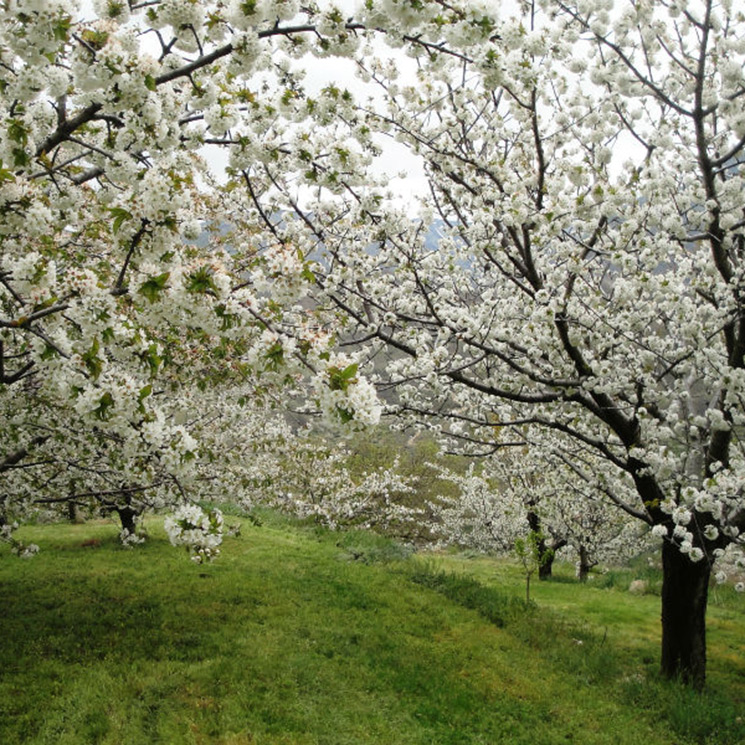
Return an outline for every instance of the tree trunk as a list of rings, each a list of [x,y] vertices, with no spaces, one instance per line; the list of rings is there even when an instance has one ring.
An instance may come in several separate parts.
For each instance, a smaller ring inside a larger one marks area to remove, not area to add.
[[[549,549],[547,553],[547,548],[545,541],[541,541],[540,549],[542,558],[538,572],[539,580],[546,580],[552,578],[552,570],[554,558],[554,553]]]
[[[578,573],[577,575],[580,582],[585,582],[589,575],[591,567],[589,560],[589,554],[587,549],[584,545],[580,545],[579,550],[579,558]]]
[[[527,519],[530,529],[535,535],[540,536],[538,543],[538,548],[540,559],[538,573],[539,580],[545,580],[552,577],[553,554],[547,552],[547,544],[542,532],[542,525],[539,517],[534,511],[529,510],[527,514]]]
[[[67,504],[68,518],[71,522],[75,524],[79,524],[85,522],[79,507],[74,501],[69,501]]]
[[[706,661],[705,619],[708,596],[708,588],[711,569],[705,560],[694,563],[673,544],[665,540],[662,551],[663,582],[662,589],[662,646],[661,671],[663,676],[669,679],[678,678],[698,689],[703,688],[705,681]]]
[[[136,520],[137,514],[129,505],[124,507],[116,507],[115,509],[119,516],[123,530],[127,530],[130,534],[134,534],[136,531]]]

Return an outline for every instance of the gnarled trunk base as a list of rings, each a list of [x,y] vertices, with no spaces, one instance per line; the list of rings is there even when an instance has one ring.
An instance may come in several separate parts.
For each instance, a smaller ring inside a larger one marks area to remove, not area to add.
[[[539,580],[547,580],[552,578],[552,571],[554,558],[553,555],[549,555],[543,554],[544,558],[540,564],[538,572]]]
[[[136,524],[137,512],[128,506],[123,507],[116,507],[115,509],[119,516],[122,528],[122,530],[127,530],[129,534],[134,534],[136,531]]]
[[[552,578],[552,569],[556,551],[565,546],[568,542],[563,539],[555,539],[550,547],[543,534],[540,516],[530,509],[527,514],[527,519],[530,529],[536,536],[540,536],[538,543],[538,550],[540,558],[538,573],[539,580],[547,580]]]

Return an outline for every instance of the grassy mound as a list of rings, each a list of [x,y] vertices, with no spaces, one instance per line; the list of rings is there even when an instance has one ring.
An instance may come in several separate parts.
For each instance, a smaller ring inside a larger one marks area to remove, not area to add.
[[[745,663],[735,652],[743,637],[743,599],[727,597],[712,609],[711,689],[701,697],[655,680],[658,598],[633,596],[617,588],[582,587],[567,580],[540,584],[533,605],[523,604],[520,572],[509,564],[451,556],[424,563],[386,542],[360,534],[326,534],[265,520],[259,526],[244,520],[242,536],[227,539],[221,559],[209,566],[197,566],[169,545],[154,522],[149,543],[131,552],[118,547],[115,527],[105,523],[25,528],[21,538],[38,543],[43,552],[26,562],[0,552],[0,584],[3,608],[0,618],[0,743],[149,745],[153,743],[393,745],[609,743],[635,745],[706,743],[728,745],[745,740],[745,725],[737,716],[745,701]]]

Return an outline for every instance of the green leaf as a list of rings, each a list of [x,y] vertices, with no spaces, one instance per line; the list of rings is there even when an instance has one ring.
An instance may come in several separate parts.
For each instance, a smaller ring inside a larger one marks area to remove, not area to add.
[[[201,267],[195,272],[187,277],[187,283],[186,288],[188,292],[196,294],[202,294],[211,295],[216,297],[218,293],[216,285],[213,278],[213,271],[208,267]]]
[[[356,377],[358,369],[358,365],[354,363],[343,369],[333,366],[328,369],[329,379],[329,386],[332,391],[340,390],[345,392],[351,384],[357,382]]]
[[[143,295],[152,303],[156,302],[162,292],[167,286],[167,282],[170,276],[170,272],[165,272],[161,274],[147,279],[140,287],[138,292]]]
[[[98,340],[95,339],[90,349],[82,355],[82,359],[89,373],[94,380],[98,378],[103,370],[103,362],[98,354],[100,348]]]
[[[2,163],[0,160],[0,183],[12,182],[15,181],[15,175],[9,170],[2,167]]]
[[[153,343],[149,346],[147,351],[140,354],[140,358],[149,369],[151,376],[154,377],[157,373],[163,361],[163,359],[158,353],[157,345]]]
[[[316,279],[316,275],[314,273],[306,263],[301,273],[302,278],[311,283],[315,283]]]
[[[26,166],[30,163],[30,158],[27,152],[21,148],[17,148],[12,151],[14,163],[16,167],[22,168]]]
[[[22,121],[12,118],[8,124],[8,135],[9,139],[24,146],[28,143],[28,132],[26,126]]]
[[[257,104],[257,99],[256,94],[249,89],[247,88],[241,90],[236,93],[236,98],[243,103]],[[243,138],[247,145],[248,141],[248,138]]]
[[[221,320],[221,327],[224,331],[232,328],[238,325],[239,319],[235,314],[228,313],[224,304],[220,304],[215,310],[216,314]]]
[[[336,413],[342,424],[346,424],[352,421],[354,418],[353,414],[349,412],[346,408],[341,407],[337,405],[336,408]]]
[[[267,369],[277,371],[284,361],[284,349],[281,342],[277,341],[268,349],[264,356],[267,361]]]
[[[91,29],[86,29],[81,33],[80,37],[91,50],[98,51],[106,44],[109,38],[109,34],[104,31],[98,31]]]
[[[123,15],[124,11],[124,2],[121,0],[109,0],[106,10],[108,17],[114,19],[119,18]]]
[[[53,27],[53,37],[59,41],[66,42],[69,37],[69,33],[72,23],[72,18],[69,16],[60,16],[55,19]]]
[[[151,91],[156,91],[157,87],[157,83],[155,78],[149,74],[145,76],[144,82],[147,89]]]
[[[58,354],[57,350],[53,347],[47,344],[44,350],[41,355],[41,360],[46,361],[52,359]]]
[[[126,220],[132,219],[132,215],[126,209],[119,207],[108,208],[108,211],[114,218],[112,225],[112,231],[115,235]]]
[[[110,415],[108,411],[114,404],[113,398],[109,392],[105,392],[99,399],[99,406],[93,411],[97,419],[104,420],[108,419]]]

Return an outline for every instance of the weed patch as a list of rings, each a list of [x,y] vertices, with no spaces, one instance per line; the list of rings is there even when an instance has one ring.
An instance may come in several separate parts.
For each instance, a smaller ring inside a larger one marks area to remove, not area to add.
[[[403,561],[410,557],[412,553],[412,549],[390,538],[366,531],[352,530],[340,533],[336,545],[343,550],[342,556],[348,560],[357,561],[367,564],[381,563],[386,564]]]
[[[440,569],[428,562],[416,561],[407,570],[407,575],[412,582],[438,592],[459,605],[478,612],[485,619],[499,627],[503,627],[511,619],[525,618],[533,613],[535,606],[508,594],[504,594],[495,589],[484,585],[474,578]]]
[[[683,738],[697,745],[726,745],[745,742],[745,711],[731,700],[710,689],[698,692],[678,682],[662,680],[654,674],[647,676],[634,676],[624,681],[622,689],[625,700],[630,706],[653,715],[661,712],[671,731],[678,738]]]
[[[459,605],[476,611],[485,619],[501,628],[505,628],[528,647],[540,651],[545,660],[580,683],[591,685],[608,682],[620,674],[620,665],[612,648],[607,642],[606,634],[600,635],[577,622],[569,621],[533,602],[528,602],[511,594],[483,584],[473,577],[441,569],[432,563],[417,561],[408,570],[408,577],[415,583],[436,591]]]

